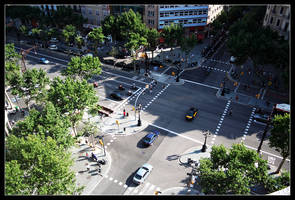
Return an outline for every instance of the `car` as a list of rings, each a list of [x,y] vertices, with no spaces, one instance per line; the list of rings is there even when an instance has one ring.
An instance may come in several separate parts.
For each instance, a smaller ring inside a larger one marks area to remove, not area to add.
[[[48,48],[51,50],[58,50],[58,47],[56,45],[52,44],[51,46],[50,44]]]
[[[93,57],[93,54],[92,53],[88,53],[82,56],[84,56],[84,57],[88,56]]]
[[[138,170],[134,176],[133,179],[133,183],[137,184],[138,185],[143,183],[146,179],[153,169],[153,166],[147,163],[145,164],[140,168]]]
[[[154,130],[154,131],[151,132],[146,135],[143,141],[144,144],[148,146],[152,145],[155,140],[159,135],[159,131]]]
[[[190,120],[194,119],[197,115],[198,111],[198,109],[194,107],[190,108],[190,109],[187,113],[185,117],[187,119],[185,120]]]
[[[116,92],[112,92],[110,95],[110,97],[115,99],[118,100],[123,100],[124,99],[122,95],[118,92],[114,91]]]
[[[40,62],[44,64],[48,64],[50,62],[48,60],[44,58],[40,58]]]
[[[253,117],[254,121],[265,123],[267,123],[269,115],[267,114],[262,114],[256,113]]]
[[[51,38],[50,41],[52,43],[57,43],[59,41],[55,38]]]

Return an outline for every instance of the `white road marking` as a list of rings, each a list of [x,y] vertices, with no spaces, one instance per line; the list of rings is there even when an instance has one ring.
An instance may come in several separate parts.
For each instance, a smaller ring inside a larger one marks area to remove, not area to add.
[[[200,144],[201,144],[205,143],[191,138],[187,136],[185,136],[181,134],[179,134],[175,132],[165,128],[152,124],[149,123],[149,125],[153,126],[160,129],[164,130],[172,134],[174,134],[187,139]]]
[[[218,89],[216,90],[221,89],[217,87],[204,84],[192,81],[183,79],[185,82],[191,83],[199,85],[206,87],[213,88],[214,89]]]

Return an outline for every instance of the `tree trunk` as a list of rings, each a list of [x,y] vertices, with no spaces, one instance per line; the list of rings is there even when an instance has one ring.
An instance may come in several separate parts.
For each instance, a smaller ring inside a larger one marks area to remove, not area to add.
[[[5,91],[5,94],[9,104],[10,104],[10,107],[13,108],[13,105],[9,96],[7,93],[6,89]]]
[[[278,174],[280,171],[287,157],[283,157],[283,159],[278,167],[278,168],[274,173],[274,174]]]
[[[75,123],[72,123],[72,127],[74,135],[75,136],[77,136],[77,132]]]
[[[154,53],[154,49],[152,52],[152,63],[153,61]]]

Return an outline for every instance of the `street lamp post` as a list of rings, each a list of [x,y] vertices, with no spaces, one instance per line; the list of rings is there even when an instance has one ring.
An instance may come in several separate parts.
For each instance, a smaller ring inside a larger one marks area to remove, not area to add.
[[[207,137],[211,135],[211,134],[208,129],[206,132],[205,130],[205,134],[203,131],[203,136],[204,134],[205,138],[204,144],[201,151],[204,152],[206,152],[207,147],[206,144]]]
[[[139,115],[138,124],[136,125],[141,126],[141,122],[140,115],[141,107],[142,107],[140,103],[139,106],[138,111]]]

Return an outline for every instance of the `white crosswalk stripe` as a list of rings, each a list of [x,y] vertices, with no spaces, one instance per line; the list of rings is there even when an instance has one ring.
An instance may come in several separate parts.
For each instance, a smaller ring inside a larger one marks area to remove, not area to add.
[[[131,187],[129,186],[126,190],[124,194],[125,195],[154,195],[154,194],[156,190],[158,191],[160,191],[160,188],[159,187],[155,190],[156,186],[148,182],[145,183],[145,184],[137,186],[133,185]]]

